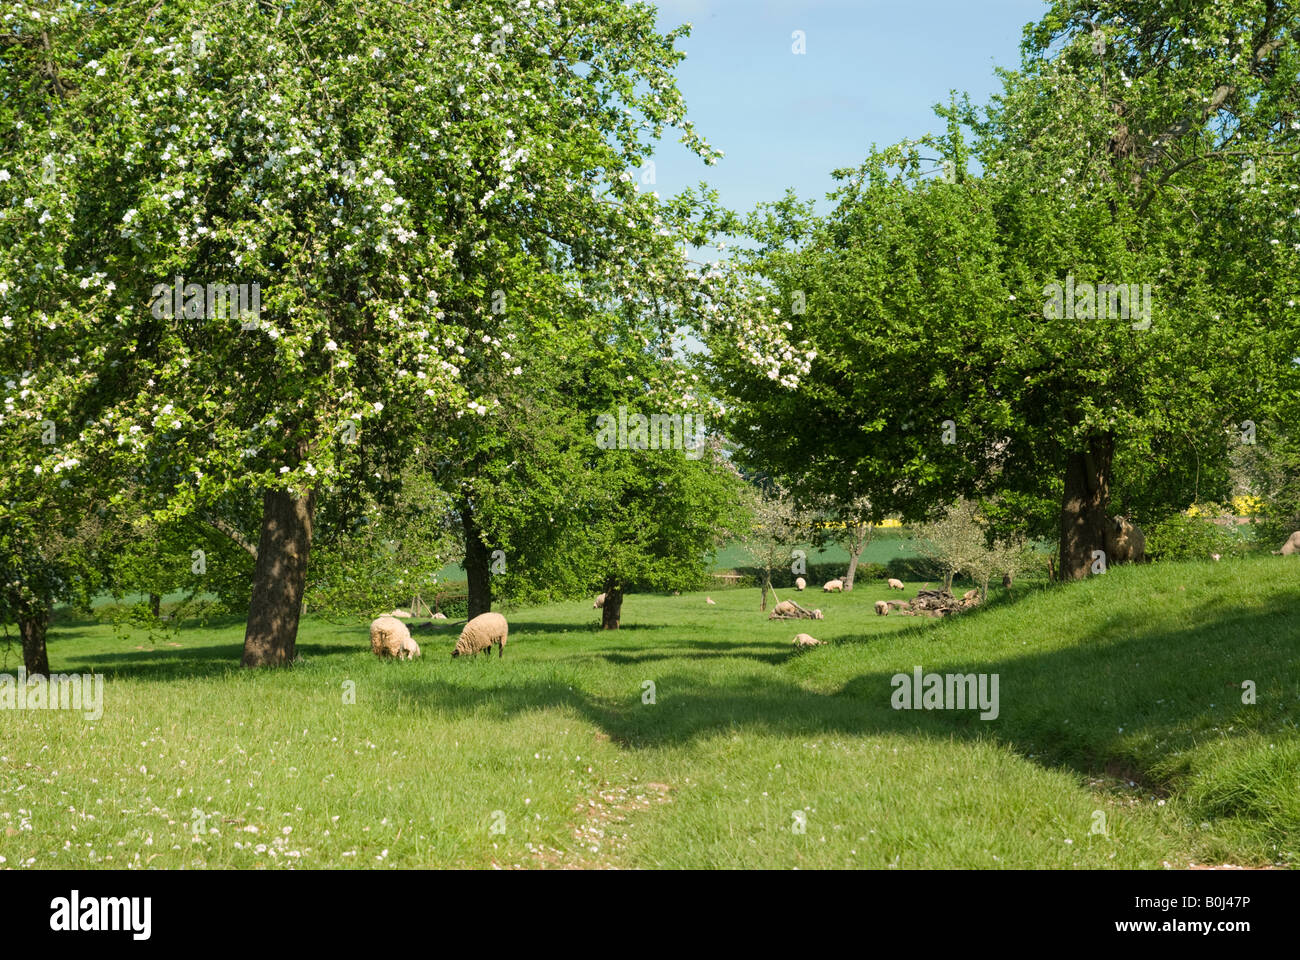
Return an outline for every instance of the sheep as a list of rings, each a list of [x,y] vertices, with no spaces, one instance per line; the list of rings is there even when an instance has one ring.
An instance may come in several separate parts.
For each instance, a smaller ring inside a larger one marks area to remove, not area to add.
[[[1282,546],[1279,552],[1284,556],[1290,556],[1296,554],[1300,549],[1300,531],[1292,532],[1292,534]]]
[[[798,607],[790,600],[778,602],[769,616],[769,620],[776,619],[794,618],[798,616]]]
[[[709,605],[716,605],[716,601],[711,598],[706,596],[706,603]]]
[[[795,586],[798,591],[803,591],[806,587],[806,580],[802,577],[798,577],[795,581]]]
[[[888,602],[882,600],[875,603],[875,612],[879,615],[887,615],[890,607]]]
[[[824,642],[816,639],[809,635],[804,633],[800,633],[795,636],[792,643],[795,647],[800,648],[808,647],[818,645],[824,645]]]
[[[1104,547],[1108,564],[1125,563],[1140,563],[1144,561],[1145,539],[1143,530],[1123,517],[1115,517],[1108,520],[1104,540]]]
[[[890,589],[905,590],[905,585],[901,580],[894,578],[888,578],[888,586]]]
[[[385,615],[375,619],[370,626],[370,639],[372,652],[379,657],[394,657],[398,659],[413,659],[422,655],[418,645],[412,638],[406,625],[394,617]]]
[[[824,584],[823,591],[828,593],[831,592],[842,592],[843,588],[843,582],[837,578]]]
[[[409,618],[413,615],[411,613],[400,609],[396,609],[385,615],[397,618]]]
[[[447,616],[443,613],[439,611],[432,614],[432,619],[445,620],[447,619]]]
[[[598,609],[603,608],[606,596],[606,593],[600,593],[595,599],[593,603],[593,609]]]
[[[1212,559],[1217,562],[1221,559],[1221,555],[1217,553],[1210,554]]]
[[[969,601],[979,596],[979,589],[972,589],[964,592],[962,599],[964,601]]]
[[[493,612],[487,612],[470,619],[463,629],[451,655],[453,658],[463,655],[472,655],[486,650],[490,654],[491,647],[496,644],[498,648],[499,657],[503,657],[508,634],[508,623],[503,615]]]
[[[790,600],[778,602],[769,616],[769,620],[780,619],[814,619],[819,620],[824,619],[824,615],[820,609],[810,611]]]

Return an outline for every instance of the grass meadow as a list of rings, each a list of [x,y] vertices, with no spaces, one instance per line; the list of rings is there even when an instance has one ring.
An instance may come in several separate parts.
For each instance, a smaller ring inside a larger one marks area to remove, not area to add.
[[[251,672],[237,667],[244,625],[232,621],[185,629],[161,642],[64,614],[49,635],[52,670],[106,675],[101,719],[59,711],[5,711],[0,729],[0,868],[331,868],[338,867],[1153,868],[1211,864],[1292,866],[1300,851],[1300,564],[1290,558],[1261,557],[1232,562],[1124,566],[1065,589],[1031,584],[995,591],[984,608],[948,621],[874,615],[874,600],[914,596],[869,579],[847,594],[800,596],[826,613],[824,622],[768,622],[753,588],[676,596],[630,595],[619,632],[600,632],[590,601],[514,610],[505,658],[450,659],[457,627],[413,628],[424,657],[413,662],[378,661],[369,651],[366,626],[305,619],[298,639],[302,662],[291,670]],[[997,673],[1000,715],[984,721],[972,710],[894,710],[890,677],[920,664],[926,672]],[[796,653],[789,641],[803,630],[828,644]],[[22,662],[15,642],[0,670],[14,673]]]

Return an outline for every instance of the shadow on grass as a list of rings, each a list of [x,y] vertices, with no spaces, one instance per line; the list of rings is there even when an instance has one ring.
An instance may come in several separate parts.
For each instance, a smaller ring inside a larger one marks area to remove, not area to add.
[[[984,660],[964,656],[949,645],[937,645],[921,664],[926,672],[999,675],[999,716],[982,721],[977,710],[895,710],[891,705],[895,674],[912,675],[912,653],[886,669],[863,672],[828,694],[806,689],[785,672],[775,671],[726,682],[679,667],[667,674],[647,672],[656,685],[657,704],[642,704],[638,687],[619,700],[591,696],[574,685],[515,676],[509,681],[478,675],[451,682],[412,673],[384,678],[391,696],[435,714],[456,718],[486,712],[502,719],[545,707],[571,709],[628,749],[676,745],[735,731],[804,738],[843,735],[899,735],[946,739],[995,739],[1042,765],[1063,767],[1082,774],[1149,775],[1153,764],[1207,739],[1244,737],[1288,725],[1300,674],[1300,608],[1287,597],[1248,610],[1224,608],[1210,600],[1189,612],[1195,625],[1176,629],[1140,616],[1110,616],[1081,630],[1074,645]],[[621,666],[658,660],[734,656],[718,649],[748,645],[701,642],[674,646],[662,654],[589,651]],[[1248,678],[1258,683],[1258,704],[1242,705],[1240,682]],[[745,654],[772,664],[820,653]],[[838,641],[852,646],[880,635]],[[1177,775],[1168,767],[1152,783]],[[694,647],[695,653],[672,653],[681,646]]]

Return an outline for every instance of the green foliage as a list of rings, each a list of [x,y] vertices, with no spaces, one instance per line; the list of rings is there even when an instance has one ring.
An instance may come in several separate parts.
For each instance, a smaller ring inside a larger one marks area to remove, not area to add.
[[[1171,515],[1144,530],[1146,538],[1146,553],[1154,561],[1207,560],[1216,554],[1223,558],[1243,556],[1250,549],[1250,542],[1236,527],[1214,522],[1214,516],[1229,524],[1233,523],[1230,510],[1208,508],[1204,505],[1197,506],[1212,515],[1191,516],[1183,512]]]

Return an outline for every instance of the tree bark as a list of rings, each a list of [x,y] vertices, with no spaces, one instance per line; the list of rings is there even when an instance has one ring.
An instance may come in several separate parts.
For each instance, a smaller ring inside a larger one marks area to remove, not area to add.
[[[18,623],[25,669],[29,676],[36,675],[49,676],[49,665],[46,641],[46,635],[51,616],[51,611],[48,608],[21,615]]]
[[[241,665],[246,667],[283,666],[291,664],[296,656],[296,637],[301,610],[314,522],[315,490],[300,498],[286,491],[270,490],[264,494],[263,516]]]
[[[1067,461],[1060,521],[1060,542],[1058,578],[1062,581],[1082,579],[1089,575],[1093,561],[1092,551],[1104,549],[1109,489],[1114,448],[1114,437],[1107,435],[1089,439],[1084,450],[1070,454]]]
[[[605,599],[602,608],[602,630],[616,630],[620,629],[621,611],[623,596],[622,586],[615,577],[607,577],[605,585]]]
[[[468,618],[472,619],[491,610],[492,596],[489,552],[483,540],[470,505],[464,501],[460,510],[465,543],[465,555],[464,566],[467,578],[468,598]]]
[[[160,616],[161,596],[155,593],[149,593],[149,599],[151,614],[156,621]]]
[[[761,588],[760,611],[766,611],[768,594],[771,588],[771,577],[770,568],[764,569],[761,584]]]

